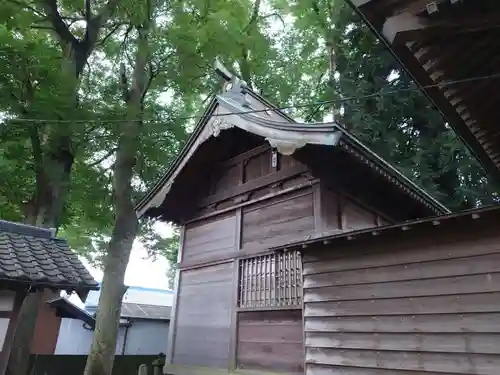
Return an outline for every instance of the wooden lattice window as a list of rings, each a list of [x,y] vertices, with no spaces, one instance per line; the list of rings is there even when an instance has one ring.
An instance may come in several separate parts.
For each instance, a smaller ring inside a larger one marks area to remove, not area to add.
[[[300,253],[296,251],[281,252],[260,256],[240,260],[239,285],[239,297],[238,306],[241,308],[247,308],[251,309],[260,308],[274,308],[301,307],[302,285],[302,274]]]

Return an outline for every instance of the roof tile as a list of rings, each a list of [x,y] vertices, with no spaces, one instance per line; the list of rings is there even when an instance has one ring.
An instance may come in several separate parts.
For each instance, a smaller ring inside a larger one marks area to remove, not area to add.
[[[54,238],[50,230],[6,221],[0,220],[0,279],[7,281],[42,285],[62,289],[98,289],[98,284],[93,278],[74,252],[70,250],[65,240]]]

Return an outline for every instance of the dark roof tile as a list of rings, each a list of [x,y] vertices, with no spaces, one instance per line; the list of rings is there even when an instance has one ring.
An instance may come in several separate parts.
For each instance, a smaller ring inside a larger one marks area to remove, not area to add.
[[[74,252],[70,250],[65,240],[53,237],[53,231],[46,229],[0,220],[0,280],[38,285],[62,289],[81,290],[98,289],[98,284],[93,278]]]

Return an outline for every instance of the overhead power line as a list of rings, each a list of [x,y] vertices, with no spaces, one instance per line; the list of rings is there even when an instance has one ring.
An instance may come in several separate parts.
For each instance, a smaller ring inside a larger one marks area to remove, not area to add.
[[[252,109],[245,111],[222,113],[214,113],[207,117],[219,117],[276,111],[284,111],[292,109],[298,109],[310,107],[319,107],[330,104],[367,99],[371,98],[388,96],[406,92],[420,91],[421,89],[438,88],[443,88],[451,85],[467,83],[491,79],[500,78],[500,73],[494,74],[447,81],[439,83],[417,87],[389,90],[386,91],[382,90],[377,92],[364,95],[339,98],[328,100],[290,105],[286,106],[262,109]],[[115,119],[109,120],[99,119],[77,120],[63,119],[65,120],[49,119],[23,118],[13,118],[8,121],[23,122],[70,123],[112,123],[123,122],[123,119]],[[192,115],[194,116],[176,116],[170,118],[173,120],[182,120],[201,119],[207,116]],[[145,119],[143,118],[131,121],[156,122],[162,122],[162,119]]]

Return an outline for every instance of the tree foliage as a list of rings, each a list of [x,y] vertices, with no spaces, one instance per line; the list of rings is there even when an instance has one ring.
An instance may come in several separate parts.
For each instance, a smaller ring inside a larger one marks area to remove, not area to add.
[[[150,0],[139,3],[126,0],[5,0],[0,5],[0,176],[0,214],[2,218],[58,227],[60,235],[68,238],[73,249],[100,266],[109,254],[109,243],[120,226],[116,178],[119,146],[129,134],[132,157],[128,163],[131,190],[128,201],[136,201],[159,178],[179,152],[205,102],[220,90],[220,82],[212,71],[213,62],[218,58],[262,95],[281,106],[297,106],[289,114],[305,121],[325,121],[333,118],[351,131],[366,144],[455,211],[497,201],[498,196],[479,165],[437,111],[419,91],[410,78],[343,0]],[[153,256],[165,256],[173,266],[177,259],[178,232],[168,238],[158,235],[153,221],[143,220],[136,235],[148,248]],[[136,75],[138,58],[144,58],[143,76]],[[131,105],[137,82],[141,84],[140,97]]]

